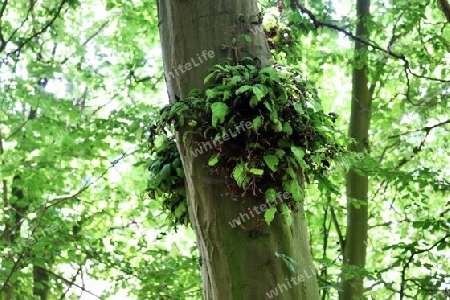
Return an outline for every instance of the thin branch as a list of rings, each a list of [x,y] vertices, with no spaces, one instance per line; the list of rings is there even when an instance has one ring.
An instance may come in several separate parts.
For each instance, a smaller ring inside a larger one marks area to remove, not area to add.
[[[316,29],[322,27],[332,29],[340,32],[356,41],[368,46],[372,47],[374,49],[384,53],[394,58],[401,60],[404,64],[405,74],[410,74],[415,77],[434,81],[446,83],[450,83],[450,79],[444,79],[426,76],[418,74],[412,71],[410,67],[410,63],[408,59],[402,54],[396,53],[389,49],[385,49],[377,45],[372,41],[364,39],[355,35],[349,31],[345,29],[334,24],[329,23],[318,20],[316,16],[313,13],[297,0],[291,0],[291,5],[298,8],[303,13],[307,15],[311,20],[313,24]]]
[[[345,240],[340,228],[340,226],[339,224],[333,207],[331,207],[330,210],[331,212],[331,216],[335,227],[338,235],[338,238],[340,245],[341,254],[343,255],[345,248]]]
[[[91,295],[97,298],[98,299],[103,299],[88,290],[84,287],[77,284],[76,282],[69,280],[62,276],[51,271],[47,269],[45,269],[49,274],[63,281],[68,285],[70,286],[74,286]]]
[[[32,40],[39,35],[45,32],[56,20],[59,16],[67,0],[62,0],[56,11],[56,12],[48,22],[38,31],[34,33],[23,41],[18,47],[18,48],[8,53],[7,53],[6,57],[8,57],[14,53],[19,52],[20,52],[23,47]],[[32,5],[28,10],[26,18],[23,22],[22,25],[28,18],[28,16],[32,9]],[[13,35],[17,32],[20,27],[19,26],[11,36],[9,40],[11,39]],[[3,50],[1,46],[0,48],[0,52],[4,51]]]
[[[79,265],[79,268],[77,269],[77,273],[72,277],[71,282],[75,282],[76,278],[79,276],[82,271],[82,265]],[[72,285],[68,285],[68,286],[64,293],[61,294],[60,300],[66,299],[66,294],[69,292]],[[86,263],[86,259],[84,259],[84,263]]]
[[[399,137],[405,135],[422,131],[427,132],[431,131],[433,129],[450,123],[450,119],[448,119],[446,120],[438,123],[432,126],[427,126],[421,129],[410,131],[405,132],[390,136],[388,139],[398,138]]]
[[[110,22],[110,20],[107,20],[100,26],[98,30],[97,30],[82,43],[81,46],[85,46],[93,39],[101,33],[101,31],[103,31]],[[63,65],[69,60],[71,56],[67,56],[61,63],[61,65]]]
[[[399,298],[403,299],[405,295],[405,290],[406,282],[408,279],[406,277],[406,272],[408,267],[409,267],[413,260],[415,255],[423,253],[428,252],[439,245],[439,244],[444,243],[446,239],[450,238],[450,233],[447,234],[447,235],[440,239],[432,245],[430,247],[422,249],[416,250],[415,249],[411,250],[411,254],[408,259],[406,263],[403,267],[401,273],[401,281],[400,285]]]
[[[17,32],[23,27],[25,23],[28,19],[31,12],[34,6],[34,4],[38,1],[36,0],[35,1],[35,2],[30,4],[30,5],[24,18],[19,26],[17,26],[10,36],[9,35],[8,40],[0,45],[0,54],[5,49],[7,44],[11,41]],[[22,44],[18,49],[7,54],[6,57],[7,57],[16,52],[21,50],[20,49],[24,46]]]
[[[450,119],[447,120],[439,123],[432,126],[428,126],[420,130],[425,132],[425,134],[419,146],[414,147],[413,151],[413,155],[407,158],[406,157],[401,160],[398,165],[397,168],[401,167],[413,159],[417,154],[423,150],[423,145],[424,147],[427,138],[432,129],[445,125],[450,123]]]

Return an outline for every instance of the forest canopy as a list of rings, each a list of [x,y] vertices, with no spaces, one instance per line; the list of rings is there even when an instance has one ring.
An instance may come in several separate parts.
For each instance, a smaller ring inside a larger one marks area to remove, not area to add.
[[[231,292],[222,299],[246,299],[245,283],[267,298],[292,299],[279,286],[301,271],[317,285],[317,299],[347,299],[346,282],[360,284],[365,299],[449,299],[450,295],[450,117],[450,6],[447,0],[429,1],[266,1],[231,1],[223,13],[209,0],[201,0],[186,11],[183,20],[174,18],[190,5],[182,1],[1,0],[0,9],[0,299],[214,299],[216,278],[225,278]],[[241,271],[269,252],[274,276],[262,282],[257,274],[250,283]],[[304,242],[295,254],[288,253],[296,245],[296,229]],[[362,264],[351,262],[353,250],[361,254]],[[206,265],[217,255],[227,263]],[[208,250],[208,233],[216,239]],[[303,266],[298,258],[311,253]],[[195,12],[202,7],[211,14]]]

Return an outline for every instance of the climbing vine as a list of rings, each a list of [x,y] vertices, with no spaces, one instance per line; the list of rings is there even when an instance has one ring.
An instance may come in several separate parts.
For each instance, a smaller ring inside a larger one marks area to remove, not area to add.
[[[204,81],[209,87],[203,92],[199,90],[192,91],[188,97],[163,108],[152,126],[150,142],[153,147],[159,139],[163,141],[156,149],[154,158],[149,165],[149,169],[152,173],[149,183],[149,191],[153,197],[160,196],[164,198],[165,207],[170,209],[178,223],[186,223],[186,201],[181,162],[173,137],[175,131],[183,132],[181,142],[185,142],[189,134],[194,142],[186,155],[206,156],[211,171],[217,172],[232,181],[228,186],[230,194],[259,196],[264,201],[274,202],[278,191],[285,191],[291,195],[280,207],[284,211],[286,207],[293,210],[303,198],[302,182],[310,183],[315,180],[329,183],[324,175],[332,160],[341,149],[336,142],[334,127],[335,114],[325,114],[313,84],[302,78],[299,71],[277,65],[261,68],[256,67],[252,58],[245,58],[236,65],[214,65]],[[266,216],[266,221],[270,223],[274,211],[270,211],[271,217]]]

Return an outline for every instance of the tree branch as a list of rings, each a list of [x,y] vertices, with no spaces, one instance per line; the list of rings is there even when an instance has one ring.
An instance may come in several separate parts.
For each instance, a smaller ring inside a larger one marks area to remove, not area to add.
[[[0,54],[6,47],[6,46],[12,39],[18,31],[21,27],[22,28],[25,23],[28,19],[29,15],[33,8],[34,3],[33,5],[30,5],[27,12],[25,17],[22,21],[20,25],[15,28],[15,29],[12,33],[4,43],[0,44]],[[13,53],[17,51],[13,51],[13,52],[7,54],[7,57]],[[21,46],[18,50],[20,50]]]
[[[56,12],[48,22],[38,31],[34,33],[23,41],[16,49],[6,54],[6,58],[13,54],[17,52],[21,51],[22,48],[33,39],[47,30],[55,21],[59,16],[61,12],[63,7],[67,0],[62,0],[56,11]],[[24,24],[33,8],[33,7],[36,2],[36,1],[31,5],[30,5],[29,9],[25,18],[22,22],[21,26],[17,27],[13,33],[11,35],[5,45],[9,42],[19,29]],[[0,53],[6,48],[2,45],[0,45]]]
[[[110,22],[110,20],[107,20],[90,36],[80,45],[85,46],[89,43],[89,42],[101,33],[101,31],[103,31]],[[67,56],[61,63],[61,65],[65,64],[68,60],[70,57],[71,56]]]
[[[402,54],[396,53],[389,49],[385,49],[377,45],[372,41],[361,38],[355,35],[349,31],[345,29],[334,24],[329,23],[318,20],[316,16],[313,13],[297,0],[291,0],[291,6],[296,7],[303,13],[307,15],[311,20],[313,24],[316,29],[322,27],[332,29],[340,32],[354,40],[358,42],[371,47],[392,57],[402,61],[404,64],[405,74],[409,81],[408,74],[414,75],[414,77],[440,82],[446,83],[450,83],[450,79],[444,79],[426,76],[418,74],[412,71],[410,67],[410,63],[408,59]],[[445,0],[439,0],[442,1],[447,1]]]
[[[61,280],[70,286],[74,286],[91,295],[99,299],[101,299],[102,298],[98,296],[88,290],[84,287],[79,285],[73,281],[69,280],[62,276],[51,271],[52,270],[45,269],[49,274],[56,278]]]
[[[338,238],[340,245],[341,254],[343,255],[345,248],[345,240],[342,233],[340,229],[340,226],[336,217],[335,212],[333,207],[331,207],[330,210],[332,219],[338,235]]]
[[[424,131],[425,133],[424,137],[422,139],[421,143],[413,149],[413,155],[410,157],[406,157],[401,160],[398,165],[397,168],[401,167],[410,161],[421,151],[422,151],[423,147],[430,132],[432,130],[435,128],[445,125],[450,123],[450,119],[447,120],[439,123],[438,123],[432,126],[428,126],[416,131]]]

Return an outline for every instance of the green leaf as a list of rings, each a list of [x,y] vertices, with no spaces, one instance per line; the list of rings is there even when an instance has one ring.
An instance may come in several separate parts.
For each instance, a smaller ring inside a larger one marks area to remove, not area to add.
[[[230,90],[225,90],[223,94],[223,100],[227,100],[231,97],[232,93]]]
[[[179,257],[181,253],[180,249],[176,243],[172,243],[171,246],[171,248],[169,254],[170,255],[167,259],[167,262],[170,258],[174,259],[177,259]]]
[[[305,153],[301,148],[295,146],[291,146],[290,148],[295,157],[300,164],[302,164]]]
[[[448,243],[443,242],[439,244],[436,248],[438,251],[441,251],[446,249],[449,245]]]
[[[242,77],[238,75],[234,76],[230,79],[230,80],[228,84],[228,85],[233,86],[235,85],[241,81],[242,81]]]
[[[252,86],[253,92],[253,94],[257,97],[258,103],[267,93],[267,92],[264,87],[260,84],[259,84]]]
[[[275,82],[279,82],[280,79],[276,71],[271,67],[265,67],[260,70],[260,73],[267,74],[268,74],[271,80]]]
[[[250,173],[260,176],[262,176],[264,172],[264,170],[262,169],[254,168],[250,168]]]
[[[265,193],[265,198],[270,202],[274,202],[276,198],[276,193],[275,189],[271,188],[269,189],[267,189]]]
[[[300,115],[304,115],[304,112],[302,104],[297,102],[298,103],[294,103],[294,110]]]
[[[275,214],[277,210],[276,207],[272,207],[270,208],[264,212],[264,218],[267,224],[270,225],[270,224],[274,219]]]
[[[177,176],[183,178],[184,176],[184,172],[183,168],[180,167],[175,169]]]
[[[309,107],[314,109],[314,111],[318,112],[323,110],[322,105],[317,101],[310,101],[306,102],[307,103],[305,104]]]
[[[251,99],[249,103],[249,104],[251,108],[257,107],[256,106],[260,100],[259,101],[255,95],[254,94],[251,98]]]
[[[181,160],[180,158],[176,158],[171,164],[173,168],[174,168],[178,167],[182,165]]]
[[[215,127],[216,127],[218,120],[221,124],[222,123],[225,121],[225,117],[229,114],[229,108],[225,103],[221,102],[215,102],[211,105],[212,115],[212,126]]]
[[[297,262],[295,260],[284,254],[280,254],[281,257],[285,263],[287,267],[291,273],[295,273],[295,264],[297,264]]]
[[[243,39],[248,43],[251,43],[252,42],[252,38],[248,35],[244,34],[242,34]]]
[[[412,224],[413,228],[422,228],[424,224],[424,222],[422,221],[414,221]]]
[[[218,162],[219,160],[217,155],[214,155],[209,159],[208,164],[208,165],[212,167],[213,166],[215,166]]]
[[[280,149],[276,149],[276,151],[275,151],[278,158],[283,158],[285,156],[286,152],[284,150]]]
[[[318,149],[313,152],[319,153],[322,153],[327,151],[329,149],[326,147],[322,147]]]
[[[182,138],[183,142],[186,142],[187,138],[189,134],[189,131],[185,131],[187,132],[184,132]]]
[[[272,114],[273,110],[272,105],[268,102],[264,102],[264,105]]]
[[[275,119],[273,123],[273,130],[276,132],[281,132],[283,128],[283,126],[281,122],[277,119]]]
[[[170,162],[169,164],[165,164],[161,170],[155,175],[152,180],[151,185],[156,187],[159,186],[162,181],[168,179],[171,173],[171,169],[172,169]]]
[[[258,116],[254,118],[252,122],[253,124],[253,128],[256,133],[261,126],[262,124],[262,117],[260,116]]]
[[[186,212],[186,202],[181,202],[179,206],[176,208],[175,213],[174,213],[177,218],[178,218]]]
[[[241,161],[234,169],[232,175],[238,185],[238,186],[243,187],[246,181],[245,164],[242,162]]]
[[[205,84],[216,75],[216,71],[214,71],[210,73],[204,78],[204,84]]]
[[[289,148],[290,146],[290,142],[287,140],[282,138],[277,141],[277,146],[280,148]]]
[[[192,127],[195,127],[197,125],[197,121],[196,120],[193,120],[189,121],[188,125]]]
[[[277,156],[273,155],[265,155],[264,157],[264,161],[271,171],[275,172],[277,169],[278,163],[279,165],[279,160]]]
[[[215,89],[208,89],[208,91],[207,89],[205,93],[207,97],[208,98],[216,98],[218,93],[217,92]]]
[[[252,86],[247,85],[243,85],[245,86],[242,86],[238,89],[236,90],[235,94],[238,95],[250,90],[251,88],[252,90]]]
[[[302,191],[300,186],[297,180],[293,179],[291,182],[290,187],[290,192],[292,195],[294,200],[297,201],[301,201],[303,197]]]
[[[288,134],[289,135],[291,135],[293,132],[293,130],[290,124],[290,123],[287,122],[283,124],[283,126],[282,131]]]

